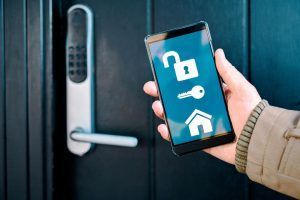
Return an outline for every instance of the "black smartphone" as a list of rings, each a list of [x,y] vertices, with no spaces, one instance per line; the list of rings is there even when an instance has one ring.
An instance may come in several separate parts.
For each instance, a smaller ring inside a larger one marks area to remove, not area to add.
[[[163,105],[165,116],[165,122],[168,128],[170,135],[172,150],[177,155],[181,155],[198,150],[227,143],[234,141],[235,136],[228,111],[222,87],[222,82],[216,68],[214,57],[214,52],[209,28],[206,22],[202,21],[194,24],[151,35],[146,36],[145,40],[146,46],[152,69],[153,74],[159,93],[159,97]]]

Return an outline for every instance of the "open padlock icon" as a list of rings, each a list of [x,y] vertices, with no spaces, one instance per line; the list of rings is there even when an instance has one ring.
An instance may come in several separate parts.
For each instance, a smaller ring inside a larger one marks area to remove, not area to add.
[[[198,77],[198,72],[196,64],[195,59],[191,59],[183,61],[180,61],[180,58],[178,53],[174,51],[169,51],[164,54],[162,58],[163,59],[163,63],[165,68],[168,68],[169,66],[168,58],[171,56],[173,56],[175,60],[174,67],[175,72],[177,80],[177,81],[181,81],[193,78]]]

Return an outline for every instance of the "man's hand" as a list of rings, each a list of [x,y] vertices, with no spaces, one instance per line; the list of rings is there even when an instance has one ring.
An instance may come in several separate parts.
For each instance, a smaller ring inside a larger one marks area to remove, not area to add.
[[[232,66],[230,62],[226,59],[224,53],[222,49],[218,49],[215,53],[215,58],[218,72],[224,81],[223,88],[228,106],[230,116],[236,136],[238,138],[251,112],[261,100],[261,98],[254,86],[250,84],[236,68]],[[206,149],[204,151],[224,161],[229,163],[234,164],[235,160],[235,155],[237,140],[233,143],[231,143]],[[158,97],[158,91],[154,82],[150,81],[144,84],[144,91],[151,96]],[[152,108],[156,116],[162,119],[164,118],[163,108],[161,102],[157,100],[152,103]],[[161,124],[157,127],[158,131],[164,139],[169,141],[169,133],[167,128],[165,124]]]

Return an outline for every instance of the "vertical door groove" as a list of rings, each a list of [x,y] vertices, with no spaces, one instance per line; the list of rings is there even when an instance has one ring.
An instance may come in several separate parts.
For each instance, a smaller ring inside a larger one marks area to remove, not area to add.
[[[149,144],[149,168],[148,166],[149,172],[149,199],[152,200],[156,199],[156,195],[155,184],[156,181],[155,176],[156,167],[155,166],[155,129],[154,116],[151,108],[152,106],[153,99],[152,98],[148,98],[148,102],[149,108],[147,113],[147,117],[149,121],[149,129],[148,134],[149,140],[148,138]],[[154,31],[154,0],[146,0],[146,7],[147,5],[146,12],[146,28],[147,34],[152,34]],[[149,80],[153,80],[152,74],[151,74],[150,70],[148,70],[149,74]],[[150,69],[150,65],[149,68],[147,69]]]
[[[6,199],[6,143],[5,139],[6,135],[5,126],[5,109],[6,111],[5,104],[5,65],[4,60],[5,56],[4,35],[4,17],[3,0],[1,0],[0,3],[0,47],[1,45],[0,52],[0,149],[0,199]]]

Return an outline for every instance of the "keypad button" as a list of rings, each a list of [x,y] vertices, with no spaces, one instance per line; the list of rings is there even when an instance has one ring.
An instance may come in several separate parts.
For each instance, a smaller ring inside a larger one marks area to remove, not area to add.
[[[74,59],[74,55],[73,54],[69,54],[69,59],[72,60]]]
[[[74,47],[73,46],[69,46],[68,49],[70,53],[73,53],[74,51]]]
[[[69,62],[69,66],[72,67],[74,66],[74,63],[73,62]]]

